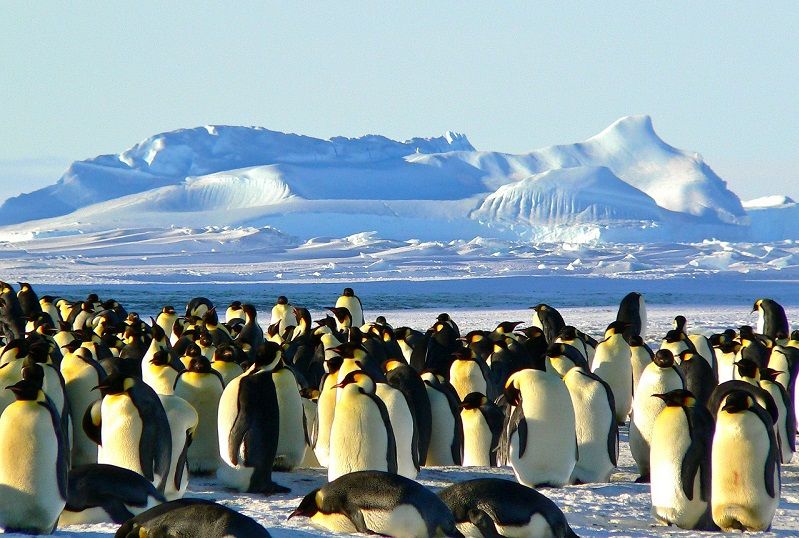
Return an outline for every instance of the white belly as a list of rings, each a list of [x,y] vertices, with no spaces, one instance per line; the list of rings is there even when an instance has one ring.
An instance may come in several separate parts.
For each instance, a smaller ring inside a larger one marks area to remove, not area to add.
[[[277,397],[279,404],[279,433],[277,450],[274,465],[275,470],[284,471],[289,471],[298,466],[304,458],[306,446],[303,425],[303,404],[294,375],[289,370],[283,370],[273,375]]]
[[[592,364],[592,371],[609,384],[614,395],[616,416],[617,422],[622,423],[626,421],[632,405],[632,376],[633,378],[630,347],[621,336],[614,336],[610,340],[601,342],[598,346]]]
[[[598,482],[607,482],[614,468],[608,450],[608,435],[611,425],[615,423],[614,410],[610,407],[605,389],[600,383],[593,381],[574,370],[564,378],[568,388],[575,414],[575,430],[577,439],[579,456],[574,469],[571,481],[578,480],[583,483]]]
[[[391,387],[385,383],[378,383],[376,390],[378,397],[385,403],[397,446],[397,473],[413,480],[417,476],[418,472],[414,464],[413,457],[414,446],[412,442],[413,438],[413,417],[403,394],[398,390]]]
[[[182,398],[195,408],[198,416],[198,423],[188,453],[188,461],[190,470],[194,472],[212,472],[216,470],[219,464],[218,425],[218,414],[219,402],[223,389],[221,384],[216,376],[212,374],[185,373],[181,378],[175,389],[174,395]]]
[[[351,394],[344,394],[337,405],[335,417],[331,428],[330,447],[330,456],[328,464],[328,480],[331,481],[347,473],[363,470],[374,470],[387,471],[387,435],[386,426],[375,404],[369,397],[356,393],[357,387],[351,384],[345,390]]]
[[[426,390],[431,406],[432,422],[430,444],[428,449],[426,466],[445,466],[454,465],[452,453],[452,446],[456,423],[447,399],[442,393],[426,385]]]
[[[490,455],[492,434],[480,410],[478,409],[463,409],[461,412],[461,418],[463,423],[464,435],[463,458],[462,465],[465,467],[476,466],[491,466],[491,460]]]

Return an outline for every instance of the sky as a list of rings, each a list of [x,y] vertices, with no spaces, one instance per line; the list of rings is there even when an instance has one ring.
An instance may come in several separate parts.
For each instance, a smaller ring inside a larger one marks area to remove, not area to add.
[[[0,199],[54,183],[71,161],[122,151],[157,132],[209,124],[250,125],[320,137],[380,134],[397,139],[439,135],[448,130],[464,132],[477,149],[516,152],[587,139],[626,114],[650,114],[659,135],[672,146],[698,152],[742,199],[785,193],[799,200],[799,2],[498,2],[347,2],[342,4],[293,2],[124,2],[36,3],[11,1],[0,6]]]

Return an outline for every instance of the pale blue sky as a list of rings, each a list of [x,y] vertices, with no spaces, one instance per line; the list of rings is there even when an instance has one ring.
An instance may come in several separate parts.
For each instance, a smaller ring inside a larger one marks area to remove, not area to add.
[[[623,115],[649,113],[660,136],[674,146],[699,152],[743,199],[777,192],[799,197],[799,2],[651,2],[607,3],[479,2],[359,3],[256,3],[110,2],[53,3],[3,2],[0,7],[0,198],[54,182],[70,161],[121,151],[156,132],[208,124],[252,125],[322,137],[376,133],[399,139],[438,135],[448,129],[464,132],[478,149],[515,152],[586,139]]]

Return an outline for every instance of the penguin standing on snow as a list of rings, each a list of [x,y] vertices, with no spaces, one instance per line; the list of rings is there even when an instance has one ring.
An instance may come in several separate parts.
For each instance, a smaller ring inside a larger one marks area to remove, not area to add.
[[[310,518],[312,525],[341,533],[358,533],[415,538],[425,538],[436,536],[463,537],[456,527],[452,513],[442,501],[428,489],[414,481],[398,475],[376,471],[361,471],[345,475],[306,495],[298,507],[289,517],[303,516]]]
[[[476,466],[484,467],[488,466],[497,467],[497,453],[505,417],[501,409],[484,395],[480,393],[475,392],[466,396],[460,405],[461,409],[461,419],[463,430],[463,458],[462,463],[463,467]]]
[[[464,433],[460,410],[460,403],[454,388],[442,376],[438,376],[432,372],[426,372],[421,375],[429,401],[431,413],[430,441],[425,462],[426,466],[449,466],[462,465]]]
[[[598,344],[591,368],[593,372],[605,381],[611,388],[614,396],[616,408],[615,413],[618,424],[625,424],[632,406],[632,395],[633,375],[630,346],[624,338],[623,334],[627,326],[625,322],[613,322],[606,328],[605,339]]]
[[[3,492],[3,500],[0,504],[0,525],[6,533],[19,532],[26,534],[50,534],[54,531],[58,517],[65,505],[67,493],[67,478],[69,455],[65,437],[62,433],[59,413],[41,389],[41,384],[28,378],[6,388],[13,392],[16,399],[0,416],[0,488]]]
[[[650,478],[652,512],[655,518],[669,525],[673,524],[684,529],[715,530],[710,513],[711,485],[711,447],[714,430],[714,421],[706,407],[695,399],[690,391],[679,389],[663,394],[654,394],[650,397],[662,400],[666,404],[655,420],[651,433]]]
[[[218,421],[220,454],[222,461],[216,475],[226,485],[244,492],[258,492],[266,494],[288,492],[288,489],[273,482],[271,476],[278,445],[279,419],[279,405],[272,373],[282,358],[280,348],[277,344],[266,342],[256,347],[253,365],[243,374],[228,383],[220,399]]]
[[[712,446],[712,474],[711,501],[713,521],[724,531],[743,530],[752,532],[765,531],[769,529],[779,503],[781,486],[779,445],[775,436],[771,417],[747,392],[734,391],[728,394],[718,413]]]
[[[509,480],[493,478],[478,478],[454,484],[438,492],[441,499],[453,513],[458,530],[466,536],[496,537],[501,536],[529,537],[550,536],[556,538],[577,538],[576,534],[570,527],[563,512],[550,499],[533,489]]]
[[[432,418],[431,406],[424,381],[414,369],[399,359],[390,359],[383,364],[388,384],[402,392],[413,414],[414,424],[417,431],[418,451],[418,461],[420,465],[425,463],[431,438]]]
[[[342,294],[336,301],[335,307],[340,308],[345,308],[350,312],[353,327],[361,327],[364,323],[364,317],[362,304],[360,299],[354,292],[352,288],[347,287],[343,290]]]

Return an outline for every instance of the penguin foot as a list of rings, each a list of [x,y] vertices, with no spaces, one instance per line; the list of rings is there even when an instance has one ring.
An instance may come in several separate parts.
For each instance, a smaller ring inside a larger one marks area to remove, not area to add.
[[[273,482],[271,482],[263,487],[257,492],[267,496],[275,494],[290,493],[291,489]]]
[[[650,482],[650,478],[649,474],[645,474],[638,477],[635,481],[635,483],[648,483]]]

